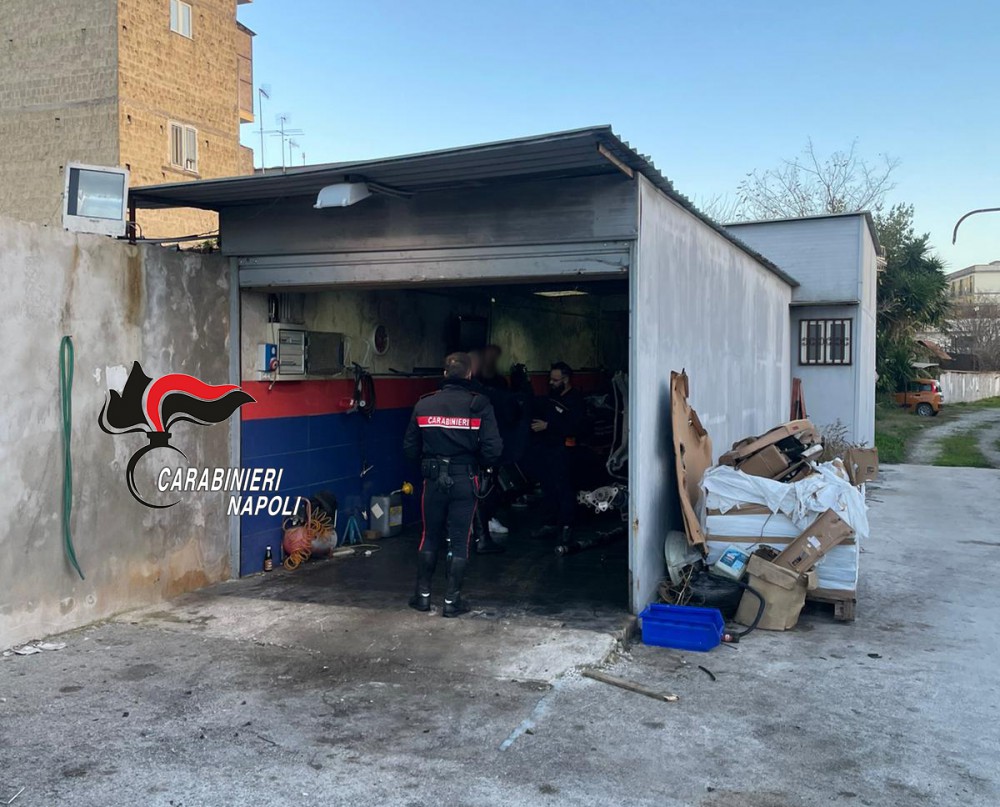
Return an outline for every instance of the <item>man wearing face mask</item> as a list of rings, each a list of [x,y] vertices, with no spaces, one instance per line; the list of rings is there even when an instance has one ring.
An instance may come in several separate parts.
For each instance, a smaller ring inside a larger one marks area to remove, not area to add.
[[[539,453],[544,498],[549,511],[550,523],[532,533],[532,538],[558,534],[560,541],[564,543],[570,538],[574,521],[576,502],[571,475],[571,457],[584,417],[584,402],[582,394],[572,386],[573,369],[564,362],[557,362],[551,366],[549,381],[549,399],[543,403],[537,416],[532,420],[531,427]]]

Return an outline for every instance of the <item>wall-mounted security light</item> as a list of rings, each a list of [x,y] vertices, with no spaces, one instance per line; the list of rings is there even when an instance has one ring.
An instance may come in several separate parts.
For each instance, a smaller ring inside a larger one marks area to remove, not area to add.
[[[127,169],[70,163],[66,166],[63,205],[63,226],[68,231],[122,237],[126,234],[127,194],[129,173]]]
[[[355,204],[372,195],[366,183],[339,183],[325,187],[320,190],[314,208],[319,209],[345,207]]]

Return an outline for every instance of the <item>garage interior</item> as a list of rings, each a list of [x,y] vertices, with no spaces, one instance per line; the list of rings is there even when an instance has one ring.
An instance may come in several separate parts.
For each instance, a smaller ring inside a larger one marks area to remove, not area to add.
[[[493,343],[502,349],[499,370],[508,379],[515,364],[526,368],[535,397],[545,399],[550,365],[560,360],[574,368],[573,383],[587,399],[586,423],[572,452],[573,489],[584,491],[627,484],[627,461],[619,450],[614,476],[607,469],[610,453],[621,445],[627,402],[612,389],[615,375],[628,373],[629,294],[627,279],[452,285],[342,288],[334,287],[275,293],[266,289],[244,289],[241,296],[241,342],[243,387],[258,400],[241,427],[244,466],[284,468],[283,493],[292,496],[332,495],[338,503],[337,532],[341,542],[351,515],[364,528],[369,526],[373,496],[389,495],[410,480],[418,492],[402,497],[402,533],[380,540],[373,556],[311,563],[295,572],[311,590],[326,589],[331,603],[398,608],[411,593],[420,528],[419,471],[402,455],[402,439],[414,402],[440,385],[442,358],[453,350],[476,350]],[[505,553],[477,556],[471,564],[467,587],[474,609],[493,614],[524,614],[591,623],[619,618],[628,611],[627,499],[624,494],[602,511],[580,503],[572,554],[557,554],[557,537],[531,538],[544,517],[544,505],[534,492],[530,445],[518,467],[524,470],[530,485],[505,493],[498,518],[510,531],[500,537]],[[281,517],[242,516],[240,575],[259,573],[268,545],[277,554],[281,541]],[[282,332],[306,331],[311,346],[309,372],[305,376],[265,369],[260,345],[281,343]],[[375,407],[352,412],[356,362],[372,375]],[[333,344],[332,359],[319,353]],[[527,431],[516,439],[528,444]]]
[[[282,495],[311,495],[335,485],[341,512],[367,508],[372,493],[391,493],[416,476],[401,457],[400,444],[414,401],[440,384],[440,363],[448,348],[449,323],[457,316],[487,319],[486,340],[502,347],[504,367],[521,360],[533,372],[537,391],[544,392],[544,373],[553,361],[565,361],[578,370],[578,386],[598,392],[626,363],[629,432],[627,570],[620,578],[599,568],[600,557],[619,558],[612,544],[564,561],[595,565],[596,589],[635,614],[655,599],[664,571],[663,536],[681,525],[670,417],[669,374],[686,368],[692,380],[691,398],[718,446],[767,429],[789,412],[789,305],[795,280],[696,210],[648,160],[604,125],[426,153],[289,169],[285,172],[146,187],[130,195],[138,208],[189,207],[218,211],[220,252],[230,260],[230,333],[230,378],[257,401],[241,408],[239,431],[231,434],[231,462],[242,466],[282,468]],[[355,381],[351,373],[275,383],[259,359],[259,345],[281,343],[280,325],[298,319],[297,327],[327,335],[347,367],[362,363],[376,380],[376,407],[370,418],[350,413]],[[273,517],[243,515],[229,524],[233,576],[260,572],[266,545],[276,549],[281,529]],[[412,583],[413,570],[392,576],[395,592],[404,592]],[[416,501],[403,500],[405,522],[416,520]],[[520,530],[519,514],[504,513],[515,529],[507,563]],[[545,291],[595,292],[544,298]],[[496,588],[505,596],[514,585],[503,577]],[[469,597],[482,585],[470,576]]]

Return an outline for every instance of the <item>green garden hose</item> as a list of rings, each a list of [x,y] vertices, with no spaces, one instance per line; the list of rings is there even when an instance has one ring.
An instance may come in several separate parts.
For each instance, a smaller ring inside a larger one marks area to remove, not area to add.
[[[62,529],[65,553],[69,561],[81,578],[85,578],[76,556],[71,533],[71,523],[73,491],[71,445],[72,425],[72,390],[74,367],[74,350],[71,337],[64,336],[60,345],[59,364],[62,429],[63,467],[62,507]]]

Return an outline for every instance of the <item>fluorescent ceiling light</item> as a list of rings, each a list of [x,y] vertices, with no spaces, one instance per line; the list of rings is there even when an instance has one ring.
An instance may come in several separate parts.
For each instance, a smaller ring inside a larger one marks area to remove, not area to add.
[[[314,208],[319,209],[350,206],[368,197],[371,193],[366,183],[339,183],[325,187],[320,190]]]
[[[540,296],[554,298],[560,297],[583,296],[588,295],[588,292],[577,289],[561,289],[559,290],[537,291],[533,293],[537,296]]]

